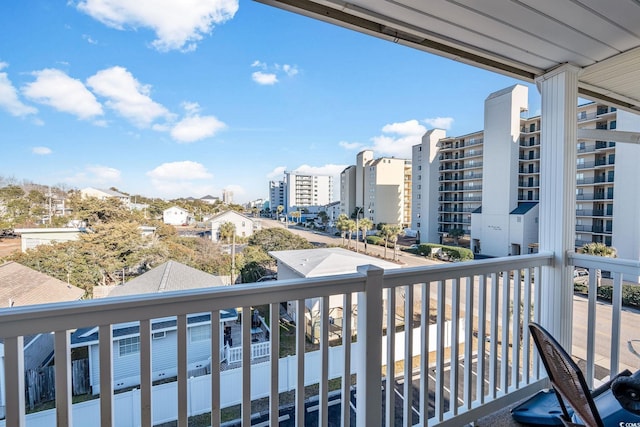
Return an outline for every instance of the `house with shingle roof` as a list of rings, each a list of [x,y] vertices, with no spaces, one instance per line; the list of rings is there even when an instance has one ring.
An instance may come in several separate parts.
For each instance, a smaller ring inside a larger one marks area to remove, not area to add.
[[[195,222],[195,218],[192,213],[178,206],[173,206],[168,208],[163,211],[163,223],[176,226],[187,225]]]
[[[13,307],[80,300],[86,292],[79,288],[15,262],[7,262],[0,265],[0,309],[9,310]],[[51,360],[54,350],[54,338],[52,333],[24,336],[24,371],[33,370],[45,365]],[[4,375],[0,375],[0,412],[4,410],[5,400],[4,389]],[[4,345],[0,339],[0,372],[4,374]]]
[[[112,289],[107,298],[124,297],[132,295],[162,293],[212,287],[224,286],[222,280],[218,277],[174,261],[168,261],[146,273]],[[140,385],[140,333],[138,321],[114,325],[112,329],[113,351],[113,382],[115,390]],[[177,323],[175,318],[160,318],[151,321],[152,337],[152,381],[170,378],[177,375]],[[188,370],[193,371],[201,371],[209,369],[209,360],[211,349],[211,322],[210,313],[195,313],[187,316],[188,351]],[[98,394],[100,390],[99,361],[99,331],[97,326],[77,329],[71,336],[71,348],[87,347],[89,356],[89,380],[93,394]],[[230,322],[235,323],[239,316],[235,308],[220,311],[220,349],[225,348],[224,329]]]

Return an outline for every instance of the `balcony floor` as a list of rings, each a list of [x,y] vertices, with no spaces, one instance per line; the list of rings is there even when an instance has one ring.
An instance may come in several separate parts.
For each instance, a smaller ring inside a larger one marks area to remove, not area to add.
[[[475,427],[508,427],[517,426],[524,427],[531,426],[528,424],[524,424],[516,422],[512,417],[510,411],[512,407],[517,406],[517,404],[512,406],[505,408],[500,411],[479,420],[475,423]]]

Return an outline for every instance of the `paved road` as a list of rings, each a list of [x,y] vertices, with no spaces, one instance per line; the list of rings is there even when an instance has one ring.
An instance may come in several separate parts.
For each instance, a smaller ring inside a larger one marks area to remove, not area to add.
[[[315,231],[311,231],[294,226],[287,228],[293,233],[307,239],[312,243],[319,243],[329,245],[341,245],[343,241],[341,237]],[[422,266],[443,263],[440,261],[431,260],[425,257],[398,250],[398,261],[404,267]],[[369,244],[367,247],[367,254],[383,257],[384,253],[384,247]],[[284,224],[278,221],[264,218],[261,218],[263,227],[268,228],[278,227],[285,228]],[[358,251],[364,254],[364,242],[358,242]],[[387,257],[390,261],[393,255],[393,250],[388,248],[387,251]],[[353,249],[356,242],[352,240],[351,244]]]

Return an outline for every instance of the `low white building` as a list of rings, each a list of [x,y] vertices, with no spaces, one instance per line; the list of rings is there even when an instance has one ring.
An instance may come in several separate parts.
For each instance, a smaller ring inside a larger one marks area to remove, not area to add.
[[[43,244],[51,244],[64,242],[78,240],[80,233],[86,232],[86,228],[19,228],[14,230],[18,234],[21,236],[21,248],[22,252],[26,252],[26,250],[31,249]]]
[[[353,273],[357,272],[357,267],[365,265],[373,265],[385,269],[393,269],[400,268],[400,265],[377,258],[340,248],[320,248],[314,249],[274,251],[268,253],[277,260],[277,280],[330,276]],[[314,341],[318,336],[318,332],[320,313],[320,298],[305,299],[307,325],[306,326],[307,335]],[[335,295],[329,297],[329,315],[333,321],[332,326],[339,329],[342,322],[343,295]],[[288,301],[287,306],[287,312],[294,320],[296,315],[296,301]],[[352,297],[353,308],[358,304],[355,293]]]
[[[163,222],[166,224],[179,226],[182,225],[187,225],[195,221],[194,216],[188,211],[178,206],[173,206],[163,211]]]
[[[113,190],[107,189],[97,189],[92,187],[88,187],[81,190],[80,191],[82,198],[86,198],[91,197],[96,198],[100,200],[105,200],[115,198],[121,201],[124,205],[128,207],[130,203],[130,196]]]
[[[215,216],[209,219],[207,222],[211,222],[211,239],[216,242],[220,241],[220,228],[222,224],[229,222],[235,226],[235,232],[237,237],[249,237],[256,231],[261,229],[261,221],[254,218],[248,217],[235,211],[226,211]]]

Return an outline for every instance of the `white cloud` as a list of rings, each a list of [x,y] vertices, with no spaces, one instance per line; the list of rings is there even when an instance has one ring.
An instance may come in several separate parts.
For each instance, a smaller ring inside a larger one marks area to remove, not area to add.
[[[277,179],[281,179],[283,177],[284,173],[287,170],[286,166],[279,166],[275,168],[272,171],[266,175],[271,180]]]
[[[150,96],[151,89],[149,85],[144,85],[137,81],[132,74],[123,67],[116,66],[98,72],[87,80],[88,86],[97,94],[107,98],[106,105],[139,127],[144,128],[148,127],[156,120],[160,118],[170,119],[172,116],[168,110],[160,104],[153,101]]]
[[[98,42],[90,36],[86,34],[83,34],[82,37],[85,40],[90,44],[91,44],[95,45],[99,43]]]
[[[180,143],[191,143],[214,135],[219,131],[227,127],[226,125],[213,116],[197,116],[186,117],[176,124],[171,130],[171,137]]]
[[[201,163],[190,161],[179,161],[177,162],[165,163],[146,173],[147,176],[151,179],[151,183],[155,190],[164,197],[183,197],[191,195],[195,195],[210,194],[215,192],[214,186],[209,182],[213,177]]]
[[[455,119],[451,117],[437,117],[435,118],[427,118],[423,120],[423,122],[433,128],[448,130],[450,129]]]
[[[273,85],[278,82],[277,76],[275,74],[271,73],[264,73],[260,71],[255,71],[257,72],[252,73],[252,77],[253,81],[261,85]]]
[[[18,117],[37,113],[37,109],[33,107],[26,105],[20,101],[17,90],[9,80],[7,73],[0,72],[0,108],[4,109],[12,115]],[[0,62],[0,71],[9,65],[4,62]]]
[[[79,172],[72,176],[66,178],[64,181],[78,186],[85,185],[100,185],[109,186],[119,182],[121,178],[121,174],[120,170],[111,167],[99,165],[88,165],[84,170]]]
[[[357,142],[353,142],[341,141],[340,140],[339,145],[347,150],[354,150],[359,149],[364,147],[364,144]]]
[[[257,71],[252,73],[252,78],[254,82],[263,85],[273,85],[280,82],[279,77],[293,77],[299,73],[299,69],[295,65],[285,64],[284,65],[276,64],[271,65],[256,59],[251,65],[252,68],[259,68],[263,71]]]
[[[238,9],[238,0],[135,0],[80,0],[77,5],[78,9],[106,25],[119,30],[145,28],[151,29],[155,32],[157,39],[152,42],[152,46],[160,51],[178,50],[187,51],[195,50],[197,43],[202,40],[205,35],[209,35],[215,25],[221,24],[233,18]]]
[[[34,147],[32,148],[32,152],[33,154],[42,155],[48,155],[52,153],[52,151],[50,148],[42,146],[37,146],[39,147]]]
[[[22,89],[23,94],[36,102],[53,107],[57,110],[75,115],[81,119],[90,119],[103,114],[102,106],[80,80],[74,79],[58,69],[45,69],[32,74],[37,77],[35,81],[24,86]]]
[[[384,155],[410,159],[412,146],[420,143],[422,137],[426,131],[425,127],[419,124],[418,120],[407,120],[409,121],[389,124],[385,125],[382,129],[383,133],[392,135],[382,135],[371,138],[374,144],[372,148],[378,155]]]
[[[193,180],[210,179],[214,176],[208,172],[204,166],[200,163],[192,161],[177,161],[179,162],[164,163],[151,171],[147,172],[147,176],[153,179],[160,180]]]

